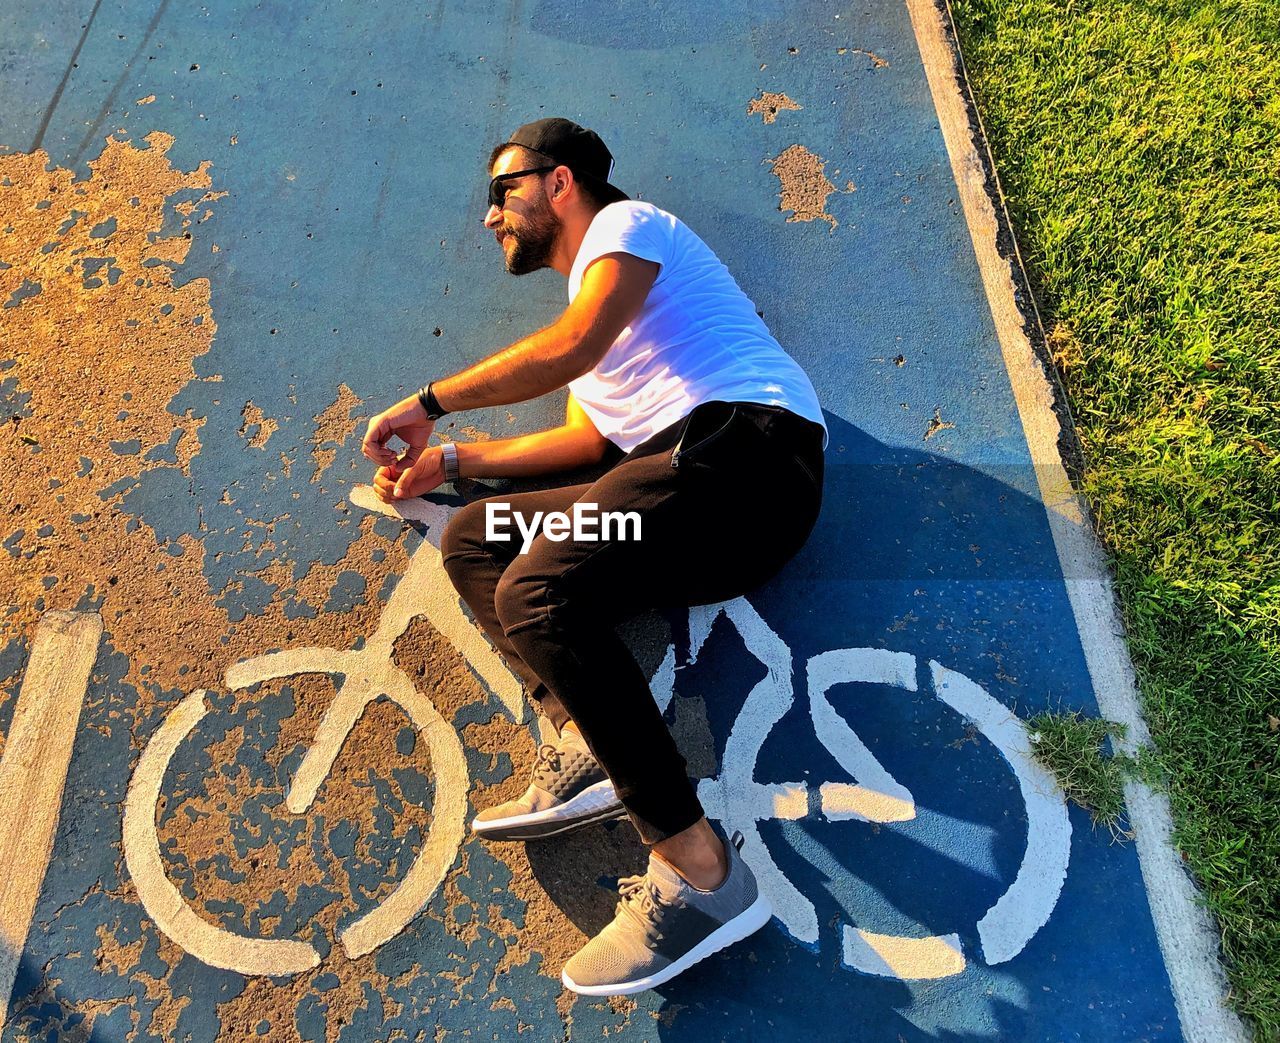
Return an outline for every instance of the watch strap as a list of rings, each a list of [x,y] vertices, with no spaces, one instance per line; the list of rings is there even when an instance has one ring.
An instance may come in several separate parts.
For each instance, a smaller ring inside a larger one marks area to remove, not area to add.
[[[451,442],[442,443],[442,454],[444,467],[445,481],[456,482],[460,476],[457,445]]]
[[[435,396],[431,382],[417,391],[418,400],[425,412],[428,420],[435,421],[448,414],[447,410],[443,409]]]

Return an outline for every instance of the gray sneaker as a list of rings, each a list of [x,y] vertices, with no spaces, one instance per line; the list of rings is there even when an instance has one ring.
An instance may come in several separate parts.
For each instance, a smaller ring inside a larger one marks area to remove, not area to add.
[[[621,879],[621,900],[614,920],[568,961],[561,975],[564,986],[575,993],[600,996],[626,995],[654,988],[729,945],[746,938],[768,922],[773,912],[769,901],[759,891],[754,875],[738,853],[744,839],[737,831],[725,846],[729,867],[725,881],[714,891],[697,890],[651,852],[646,875]]]
[[[520,797],[480,812],[472,822],[472,830],[483,838],[494,840],[530,840],[554,836],[595,822],[624,817],[626,812],[612,784],[588,748],[584,739],[571,729],[565,729],[554,744],[544,744],[540,747],[531,785]]]

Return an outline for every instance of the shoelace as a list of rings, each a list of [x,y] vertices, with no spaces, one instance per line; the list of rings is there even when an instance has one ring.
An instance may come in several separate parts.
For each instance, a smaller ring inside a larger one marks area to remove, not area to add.
[[[558,772],[561,768],[561,752],[558,747],[552,744],[542,744],[538,752],[535,770],[539,773],[548,768]]]
[[[646,933],[657,939],[661,939],[663,935],[658,929],[660,908],[656,886],[645,874],[631,877],[620,878],[618,882],[621,901],[616,912],[620,914],[627,912],[635,918]]]

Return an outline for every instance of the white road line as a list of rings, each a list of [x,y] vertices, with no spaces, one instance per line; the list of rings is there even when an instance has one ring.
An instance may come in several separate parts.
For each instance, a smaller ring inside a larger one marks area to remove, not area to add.
[[[1148,737],[1107,567],[1094,535],[1087,507],[1073,490],[1058,451],[1059,422],[1053,411],[1053,391],[1025,333],[1024,316],[1019,312],[1010,266],[997,247],[998,220],[986,188],[986,172],[974,144],[958,71],[942,12],[933,0],[906,0],[922,61],[1037,478],[1097,702],[1104,716],[1128,724],[1131,744],[1145,743]],[[1197,904],[1195,889],[1172,842],[1172,824],[1167,798],[1139,782],[1129,782],[1125,792],[1153,917],[1185,1039],[1190,1043],[1246,1043],[1248,1036],[1238,1017],[1223,1003],[1228,988],[1220,963],[1216,930],[1208,913]]]
[[[87,685],[103,629],[100,615],[55,610],[44,615],[37,628],[0,767],[0,1031],[5,1025],[10,995],[51,854],[62,803],[62,796]]]

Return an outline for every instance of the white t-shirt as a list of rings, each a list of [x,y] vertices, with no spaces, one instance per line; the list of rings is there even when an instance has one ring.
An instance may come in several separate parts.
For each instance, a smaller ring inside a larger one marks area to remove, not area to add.
[[[804,370],[781,348],[725,266],[696,234],[676,217],[645,201],[615,201],[595,214],[574,261],[567,284],[570,303],[578,294],[587,266],[603,255],[622,251],[662,266],[637,318],[622,331],[595,368],[569,383],[572,393],[599,432],[627,452],[688,414],[695,406],[710,400],[743,401],[779,405],[824,427],[824,449],[828,438],[818,398]]]

